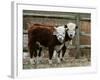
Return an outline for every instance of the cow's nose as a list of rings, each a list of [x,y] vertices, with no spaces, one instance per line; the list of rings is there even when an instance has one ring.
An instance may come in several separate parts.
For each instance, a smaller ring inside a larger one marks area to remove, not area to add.
[[[72,37],[72,34],[70,34],[70,37]]]
[[[63,39],[61,38],[58,39],[60,40],[58,41],[63,42]]]
[[[60,42],[62,39],[63,38],[59,38]]]

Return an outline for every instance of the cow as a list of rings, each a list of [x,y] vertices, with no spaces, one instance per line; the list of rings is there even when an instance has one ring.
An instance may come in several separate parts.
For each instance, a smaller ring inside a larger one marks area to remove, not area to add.
[[[60,56],[59,56],[62,49],[62,58],[63,58],[66,51],[67,46],[66,43],[67,42],[71,40],[72,40],[72,39],[75,35],[75,31],[76,25],[73,23],[68,23],[67,25],[57,26],[58,27],[49,25],[41,24],[33,24],[30,28],[29,26],[28,33],[28,45],[30,56],[30,60],[31,64],[39,63],[38,62],[39,58],[40,60],[42,48],[44,47],[48,48],[49,54],[49,64],[52,64],[52,58],[54,50],[56,50],[56,51],[58,54],[58,64],[60,61]],[[34,55],[34,59],[33,57]]]
[[[65,25],[66,30],[65,35],[65,39],[64,44],[62,48],[62,49],[57,52],[58,56],[57,59],[59,64],[61,61],[64,61],[64,56],[67,50],[67,52],[69,52],[68,48],[71,44],[72,46],[72,41],[75,36],[77,31],[76,31],[78,27],[78,25],[77,27],[75,23],[67,23],[69,24]],[[61,53],[61,51],[62,51],[62,52]]]

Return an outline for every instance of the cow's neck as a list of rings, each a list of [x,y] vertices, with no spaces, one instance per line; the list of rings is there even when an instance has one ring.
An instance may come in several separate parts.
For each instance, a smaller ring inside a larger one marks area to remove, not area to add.
[[[54,35],[53,37],[55,38],[53,38],[56,45],[61,45],[62,43],[56,38],[58,37]]]
[[[67,32],[66,31],[65,37],[65,41],[69,41],[73,39],[69,37]]]

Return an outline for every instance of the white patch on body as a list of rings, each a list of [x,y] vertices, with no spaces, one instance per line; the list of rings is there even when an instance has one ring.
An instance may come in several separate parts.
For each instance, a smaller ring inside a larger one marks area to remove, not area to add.
[[[38,46],[43,48],[44,46],[40,44],[41,43],[37,41],[36,43]]]
[[[71,38],[73,38],[75,36],[75,32],[76,24],[72,23],[68,23],[67,26],[68,31],[66,32],[68,32],[68,36]]]
[[[54,27],[56,31],[54,31],[53,35],[56,35],[58,40],[62,43],[63,43],[65,36],[65,30],[64,26],[57,26],[59,27]]]
[[[61,50],[64,45],[64,44],[60,45],[56,45],[55,48],[55,49],[57,52]]]

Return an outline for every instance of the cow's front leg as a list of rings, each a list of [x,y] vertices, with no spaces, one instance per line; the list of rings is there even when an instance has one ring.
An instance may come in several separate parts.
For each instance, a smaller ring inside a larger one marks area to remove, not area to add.
[[[66,46],[64,45],[62,49],[62,54],[61,61],[64,61],[64,57],[66,50]]]
[[[54,49],[55,48],[51,47],[49,49],[49,64],[52,64],[52,58]]]
[[[58,51],[60,52],[57,52],[58,56],[57,58],[57,62],[58,64],[61,63],[62,55],[62,51]]]
[[[37,49],[37,55],[38,53],[37,60],[37,64],[41,63],[42,61],[41,50],[42,52],[42,47],[40,47],[38,51]]]

